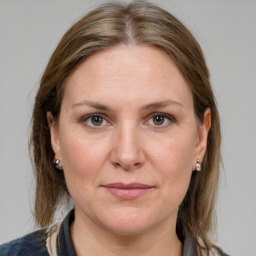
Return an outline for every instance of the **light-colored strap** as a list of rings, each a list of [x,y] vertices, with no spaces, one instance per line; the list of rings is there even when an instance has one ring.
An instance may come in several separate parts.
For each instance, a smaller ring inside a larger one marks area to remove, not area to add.
[[[59,232],[60,226],[61,225],[57,224],[55,225],[54,225],[47,230],[47,234],[46,245],[48,252],[50,256],[58,256],[57,253],[57,237]]]

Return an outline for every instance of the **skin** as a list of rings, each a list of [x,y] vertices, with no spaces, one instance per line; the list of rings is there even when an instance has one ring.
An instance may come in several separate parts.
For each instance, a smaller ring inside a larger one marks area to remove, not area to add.
[[[63,167],[68,188],[75,205],[75,220],[71,227],[71,236],[77,255],[141,255],[149,255],[176,256],[182,254],[182,245],[176,234],[176,224],[178,208],[186,194],[197,159],[202,160],[205,152],[208,132],[210,128],[210,110],[205,110],[204,121],[200,124],[195,115],[193,109],[193,99],[191,91],[182,74],[167,54],[151,46],[126,46],[123,45],[104,50],[89,57],[77,68],[65,82],[65,90],[58,124],[53,121],[51,113],[47,113],[51,134],[52,145],[56,158],[60,160]],[[147,192],[134,199],[128,200],[120,198],[110,193],[103,185],[116,182],[129,183],[135,182],[153,186]],[[92,118],[88,115],[101,113],[103,118]],[[151,105],[157,102],[165,102],[165,104]],[[153,117],[155,112],[159,117]]]

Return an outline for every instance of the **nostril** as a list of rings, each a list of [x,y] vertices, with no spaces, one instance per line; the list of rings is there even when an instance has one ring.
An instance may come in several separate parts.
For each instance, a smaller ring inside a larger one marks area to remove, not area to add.
[[[127,164],[121,164],[117,162],[113,164],[115,165],[114,166],[117,168],[121,168],[120,167],[125,170],[130,170],[138,168],[142,165],[141,163]]]

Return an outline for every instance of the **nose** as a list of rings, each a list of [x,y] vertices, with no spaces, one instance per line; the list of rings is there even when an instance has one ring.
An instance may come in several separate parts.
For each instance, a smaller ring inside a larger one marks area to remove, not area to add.
[[[132,127],[128,125],[125,125],[116,130],[113,135],[111,145],[112,143],[112,147],[110,155],[110,161],[115,167],[119,167],[125,170],[130,170],[139,168],[144,165],[145,161],[145,154],[142,143],[142,138],[138,130],[136,127]]]

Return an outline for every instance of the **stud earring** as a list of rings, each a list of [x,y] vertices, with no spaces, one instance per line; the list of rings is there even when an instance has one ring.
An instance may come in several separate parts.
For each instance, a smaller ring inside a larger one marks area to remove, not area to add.
[[[63,168],[61,164],[60,165],[60,160],[58,159],[54,159],[54,165],[57,169],[62,170],[63,170]]]
[[[197,160],[196,167],[196,171],[201,171],[201,165],[200,160]]]

